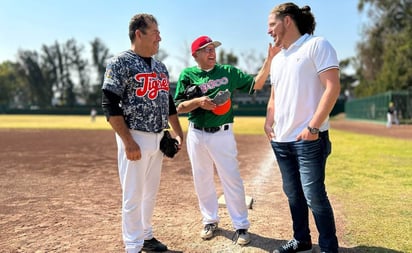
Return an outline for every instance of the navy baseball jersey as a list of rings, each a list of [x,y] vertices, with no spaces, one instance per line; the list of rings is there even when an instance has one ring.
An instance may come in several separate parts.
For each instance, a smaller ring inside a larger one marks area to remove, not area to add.
[[[169,103],[169,74],[164,64],[152,58],[152,62],[151,67],[139,56],[131,50],[128,50],[111,59],[107,65],[102,89],[107,90],[117,95],[122,98],[120,103],[126,123],[130,129],[148,132],[159,132],[168,127]]]

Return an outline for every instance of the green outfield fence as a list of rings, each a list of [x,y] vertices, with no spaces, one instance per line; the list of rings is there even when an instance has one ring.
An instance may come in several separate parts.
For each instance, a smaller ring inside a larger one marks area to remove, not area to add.
[[[370,120],[380,122],[386,122],[386,114],[389,102],[393,101],[399,113],[399,119],[401,124],[412,124],[412,90],[408,91],[388,92],[365,98],[347,100],[340,96],[331,113],[331,117],[340,113],[345,112],[348,119]],[[0,114],[35,114],[58,115],[89,115],[92,108],[97,109],[99,115],[103,115],[103,113],[100,106],[86,106],[64,107],[36,108],[26,108],[22,109],[10,108],[4,105],[0,105]],[[237,116],[266,116],[266,103],[253,103],[245,104],[239,103],[234,103],[234,114]]]
[[[357,99],[353,99],[346,101],[345,108],[346,118],[353,119],[369,120],[373,121],[382,122],[386,122],[387,118],[387,111],[389,103],[392,102],[395,104],[396,109],[398,113],[398,117],[401,124],[412,124],[412,89],[408,91],[390,91],[372,96],[364,98]]]
[[[90,115],[91,109],[93,108],[97,109],[98,115],[103,115],[103,112],[100,106],[85,106],[63,107],[36,108],[26,108],[22,109],[10,108],[4,105],[0,105],[0,114],[24,114],[47,115]],[[266,103],[233,103],[234,112],[235,116],[266,116]],[[331,113],[331,116],[344,112],[344,108],[345,100],[340,98],[337,102]]]

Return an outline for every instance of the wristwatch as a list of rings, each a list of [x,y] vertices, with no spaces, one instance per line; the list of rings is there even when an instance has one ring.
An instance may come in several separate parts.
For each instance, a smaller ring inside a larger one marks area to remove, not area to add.
[[[317,128],[313,128],[309,126],[307,128],[311,134],[318,134],[319,133],[319,129]]]

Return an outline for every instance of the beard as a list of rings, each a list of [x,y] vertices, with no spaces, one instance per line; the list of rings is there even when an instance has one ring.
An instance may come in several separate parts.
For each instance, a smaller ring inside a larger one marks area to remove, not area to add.
[[[279,47],[281,47],[281,42],[278,38],[277,36],[275,39],[274,37],[274,46]]]
[[[280,28],[282,29],[279,29],[275,36],[273,36],[274,40],[274,45],[277,47],[282,47],[283,41],[284,36],[285,38],[285,27],[284,26]]]

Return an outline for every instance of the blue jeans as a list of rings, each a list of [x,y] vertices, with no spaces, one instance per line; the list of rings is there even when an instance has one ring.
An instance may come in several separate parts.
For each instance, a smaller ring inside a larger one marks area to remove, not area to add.
[[[294,142],[271,142],[281,173],[283,182],[283,189],[288,199],[291,214],[293,223],[294,238],[299,241],[311,241],[309,226],[309,208],[311,209],[319,234],[318,240],[321,251],[330,252],[338,252],[338,241],[336,235],[336,229],[333,211],[325,189],[325,167],[327,158],[331,151],[331,144],[327,130],[319,134],[319,138],[314,141],[308,141],[302,140]]]

